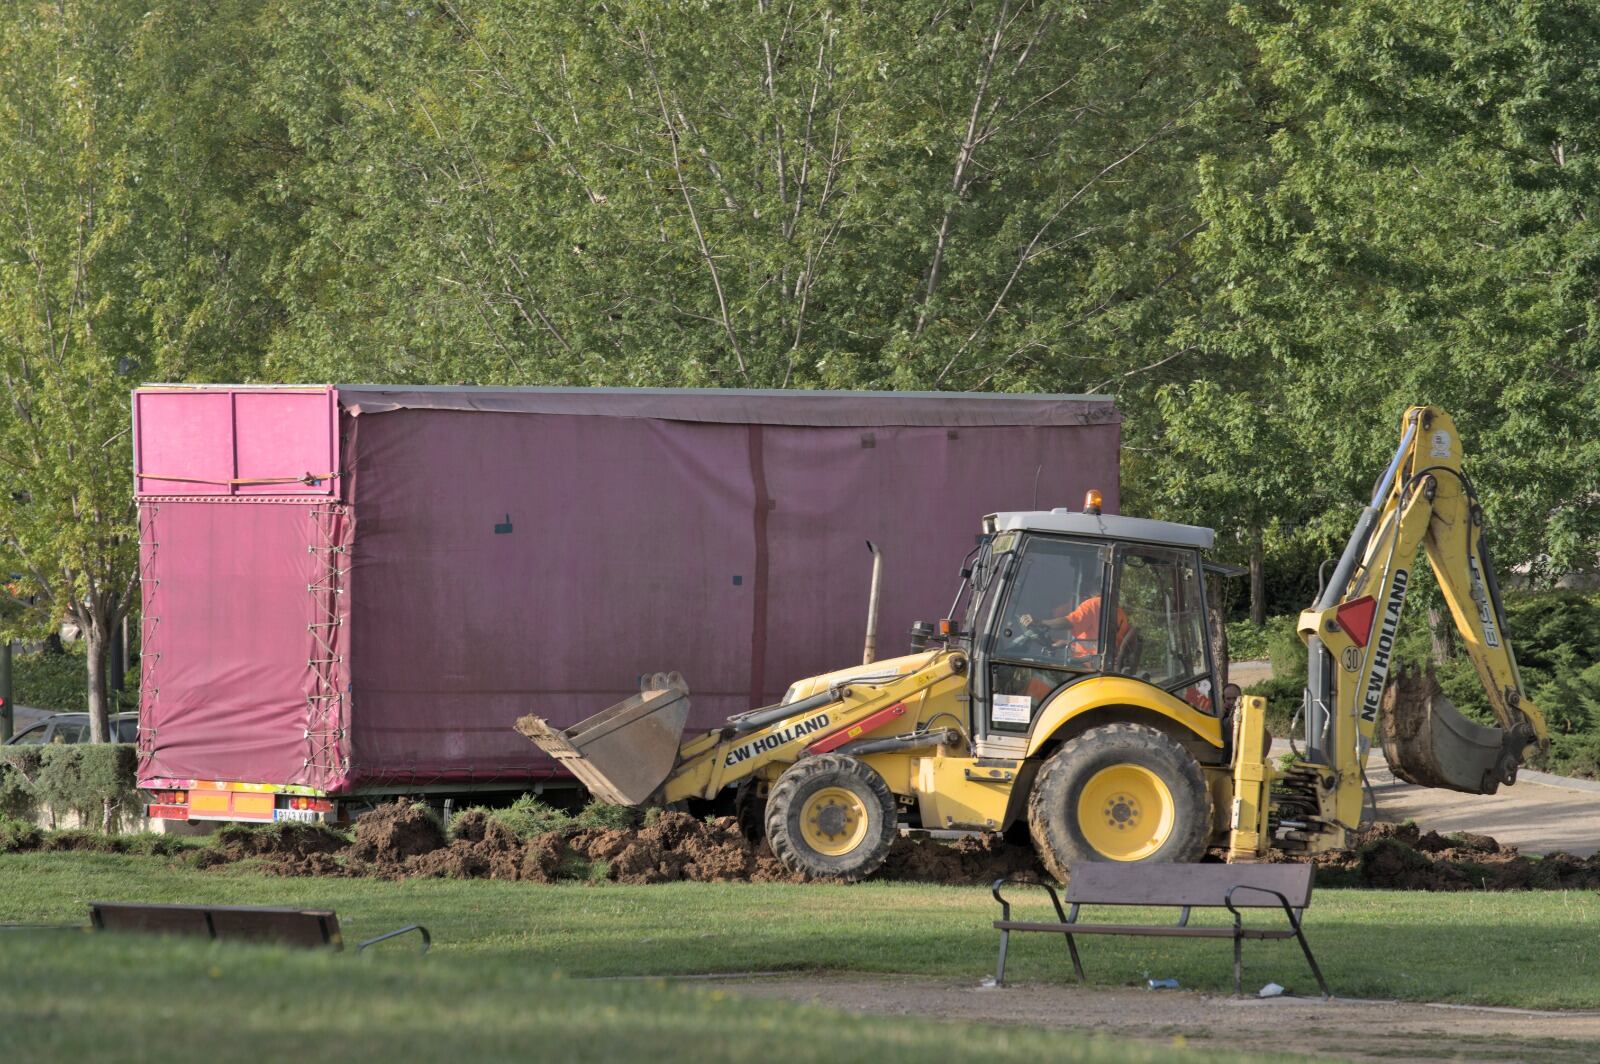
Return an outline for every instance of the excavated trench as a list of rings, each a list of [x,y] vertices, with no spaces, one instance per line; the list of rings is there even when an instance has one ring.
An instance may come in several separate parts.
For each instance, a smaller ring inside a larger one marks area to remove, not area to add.
[[[319,828],[243,834],[214,843],[205,863],[219,864],[247,858],[259,860],[267,872],[283,875],[369,876],[390,879],[430,877],[507,879],[543,883],[570,880],[643,884],[679,881],[716,882],[800,882],[764,848],[747,842],[732,818],[701,820],[680,812],[664,812],[644,826],[629,828],[567,827],[524,840],[484,811],[469,811],[456,819],[452,838],[424,808],[394,802],[357,819],[352,842]],[[1351,851],[1314,857],[1319,885],[1435,891],[1600,888],[1600,856],[1579,859],[1562,853],[1533,859],[1486,836],[1465,834],[1446,837],[1411,824],[1378,823],[1357,834]],[[945,841],[916,835],[898,838],[876,879],[947,884],[988,884],[1001,877],[1044,877],[1031,848],[1008,844],[996,837],[968,837]]]

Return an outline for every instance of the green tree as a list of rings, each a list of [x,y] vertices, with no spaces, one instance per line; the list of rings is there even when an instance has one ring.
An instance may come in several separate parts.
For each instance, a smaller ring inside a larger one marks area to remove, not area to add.
[[[1261,352],[1256,371],[1281,400],[1282,423],[1296,444],[1253,456],[1261,468],[1288,474],[1324,529],[1347,527],[1396,437],[1399,414],[1412,403],[1436,402],[1457,417],[1502,560],[1526,564],[1537,578],[1593,565],[1600,534],[1600,355],[1594,335],[1600,242],[1593,213],[1600,172],[1592,147],[1600,130],[1600,31],[1587,5],[1559,1],[1470,6],[1443,0],[1390,0],[1359,5],[1267,4],[1237,7],[1233,15],[1261,56],[1252,91],[1270,133],[1259,146],[1203,168],[1198,209],[1208,224],[1196,245],[1214,294],[1195,328],[1211,350]]]
[[[20,574],[2,592],[22,612],[7,625],[46,631],[65,618],[77,624],[87,641],[89,698],[94,742],[107,739],[106,649],[134,597],[137,572],[137,534],[130,504],[126,367],[136,361],[142,327],[125,295],[129,259],[121,234],[127,221],[126,158],[117,132],[127,122],[121,67],[143,7],[108,3],[90,5],[9,5],[0,16],[0,122],[8,132],[0,145],[0,316],[0,380],[7,390],[0,422],[0,570]]]
[[[410,8],[372,3],[285,6],[262,61],[262,100],[301,157],[285,174],[285,197],[306,204],[305,239],[284,264],[282,293],[291,321],[275,335],[269,364],[309,376],[522,383],[954,388],[1090,391],[1171,378],[1194,349],[1171,343],[1171,323],[1192,301],[1193,161],[1230,122],[1240,35],[1215,1],[1081,3],[981,0],[955,5],[910,0],[867,6],[758,3],[744,10],[626,0],[603,7],[462,0]]]

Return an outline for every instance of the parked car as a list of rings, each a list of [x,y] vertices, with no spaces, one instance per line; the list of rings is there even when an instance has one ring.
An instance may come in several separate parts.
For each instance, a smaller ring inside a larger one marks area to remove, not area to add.
[[[76,744],[89,742],[90,720],[88,712],[56,713],[13,736],[6,745]],[[138,715],[135,711],[111,715],[110,723],[114,741],[120,743],[133,743],[137,740]]]

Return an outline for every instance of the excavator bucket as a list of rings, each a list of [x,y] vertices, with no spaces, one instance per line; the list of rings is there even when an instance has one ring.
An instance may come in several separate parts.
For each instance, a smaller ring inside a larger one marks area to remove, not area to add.
[[[1414,784],[1477,794],[1493,794],[1501,783],[1513,784],[1525,740],[1516,733],[1470,721],[1442,693],[1431,668],[1400,671],[1384,693],[1379,722],[1382,745],[1391,769],[1398,778]]]
[[[681,675],[675,672],[644,677],[640,693],[568,728],[556,729],[538,716],[522,717],[515,727],[576,776],[596,796],[613,804],[633,806],[645,803],[667,778],[675,765],[690,706],[687,686]]]

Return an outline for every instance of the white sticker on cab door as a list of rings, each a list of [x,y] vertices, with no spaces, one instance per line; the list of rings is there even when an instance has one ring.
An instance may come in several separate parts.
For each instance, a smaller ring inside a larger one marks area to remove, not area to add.
[[[997,694],[993,696],[993,710],[992,717],[995,722],[1028,724],[1032,720],[1033,699],[1028,695],[1019,695]]]

